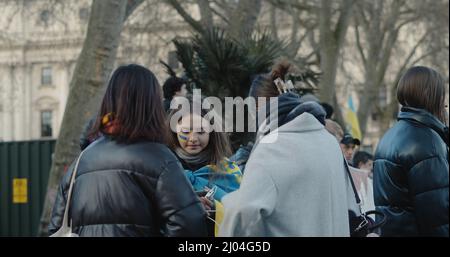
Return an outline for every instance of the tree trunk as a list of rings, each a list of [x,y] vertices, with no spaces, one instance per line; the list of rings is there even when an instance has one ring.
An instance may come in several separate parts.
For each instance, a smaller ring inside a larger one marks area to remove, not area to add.
[[[213,17],[211,9],[208,0],[197,0],[197,2],[200,12],[201,18],[200,23],[201,21],[202,26],[208,30],[212,29],[212,28],[214,25]]]
[[[75,70],[70,85],[70,90],[60,131],[56,146],[55,152],[49,177],[46,196],[39,229],[39,236],[47,236],[47,228],[50,218],[56,194],[60,181],[64,175],[68,166],[77,156],[80,151],[79,138],[83,127],[89,119],[96,115],[98,109],[106,87],[106,82],[111,71],[115,60],[123,24],[127,17],[142,1],[104,0],[93,0],[87,33],[82,50],[79,56]]]
[[[321,101],[328,103],[332,103],[336,91],[336,87],[335,83],[337,71],[338,61],[339,56],[337,47],[335,43],[331,40],[327,40],[326,42],[321,44],[320,57],[320,64],[322,72],[322,76],[320,80],[320,90],[319,94]],[[337,106],[334,107],[337,108]]]
[[[366,130],[367,126],[367,122],[373,110],[373,106],[376,102],[380,86],[377,82],[380,78],[376,78],[376,73],[377,65],[374,64],[374,60],[369,60],[369,68],[366,69],[365,72],[364,91],[359,95],[359,106],[357,111],[357,115],[360,127],[361,135],[361,141],[363,140]]]
[[[382,20],[384,7],[383,2],[375,2],[379,5],[376,5],[370,18],[371,22],[371,26],[365,26],[365,31],[368,50],[368,55],[366,59],[365,72],[365,80],[363,84],[363,94],[360,94],[360,104],[358,110],[358,118],[360,125],[362,140],[367,129],[367,123],[372,112],[373,106],[377,105],[378,94],[383,84],[385,75],[389,65],[389,61],[391,57],[392,50],[397,42],[398,32],[399,28],[395,27],[399,19],[399,14],[401,5],[397,3],[393,6],[390,6],[391,12],[384,22],[383,18]],[[359,45],[360,49],[364,46]],[[359,52],[363,55],[362,51]]]
[[[336,93],[333,98],[332,106],[336,106],[334,109],[334,119],[345,131],[345,122],[344,115],[341,108],[337,108],[340,106],[337,100],[337,98]]]
[[[393,69],[389,66],[393,50],[397,43],[397,38],[402,27],[408,24],[421,22],[421,12],[428,13],[420,9],[426,8],[427,4],[420,8],[416,6],[419,2],[409,6],[405,5],[409,1],[394,1],[388,6],[384,5],[382,1],[367,1],[365,5],[361,5],[358,13],[363,25],[366,42],[363,46],[359,40],[359,35],[357,34],[357,44],[361,56],[365,63],[364,67],[365,71],[365,79],[360,97],[360,104],[358,112],[362,135],[364,135],[367,129],[367,122],[373,108],[377,103],[377,99],[379,91],[385,80],[385,75],[388,69]],[[393,100],[390,104],[378,109],[381,118],[380,123],[381,132],[388,128],[398,109],[397,101]],[[410,62],[418,47],[423,44],[433,29],[426,31],[420,40],[416,43],[400,68],[396,79],[387,84],[392,85],[391,94],[395,99],[395,90],[397,81],[400,75]],[[415,15],[411,17],[408,13],[414,8]],[[366,59],[364,52],[369,52]],[[365,45],[367,51],[362,50]],[[368,8],[366,12],[363,8]]]
[[[335,81],[338,67],[338,63],[340,55],[340,51],[344,43],[346,34],[349,24],[354,3],[354,0],[345,0],[341,3],[338,20],[335,26],[332,25],[332,4],[330,0],[322,0],[318,15],[319,19],[320,47],[320,66],[323,73],[320,84],[320,90],[319,94],[321,101],[334,105],[336,111],[339,107],[334,100],[336,93],[336,86]],[[338,116],[342,117],[341,114]]]
[[[238,4],[237,8],[230,19],[230,23],[228,31],[231,35],[237,38],[240,38],[244,36],[253,32],[256,22],[261,10],[262,5],[262,1],[258,0],[241,0]]]

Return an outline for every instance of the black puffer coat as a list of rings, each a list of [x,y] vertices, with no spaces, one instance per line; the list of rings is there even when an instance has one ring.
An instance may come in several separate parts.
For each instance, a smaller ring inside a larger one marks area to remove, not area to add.
[[[104,137],[91,144],[85,151],[80,161],[73,190],[69,215],[72,219],[73,231],[81,236],[206,236],[206,215],[201,204],[184,174],[181,166],[177,159],[167,147],[161,144],[149,142],[144,142],[132,144],[120,144],[108,138]],[[55,233],[61,225],[66,203],[70,179],[73,169],[73,164],[62,181],[58,191],[49,226],[49,234]]]
[[[403,107],[398,117],[398,123],[385,134],[378,145],[375,155],[374,168],[374,199],[377,210],[381,211],[387,216],[387,222],[382,228],[382,236],[449,236],[449,175],[448,152],[448,128],[432,115],[424,110],[407,107]]]

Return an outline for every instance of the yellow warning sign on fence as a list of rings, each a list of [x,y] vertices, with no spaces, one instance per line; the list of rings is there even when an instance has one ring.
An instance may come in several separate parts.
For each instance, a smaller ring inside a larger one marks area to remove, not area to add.
[[[13,203],[16,204],[23,203],[27,203],[28,201],[27,183],[27,179],[25,178],[14,178],[13,181]]]

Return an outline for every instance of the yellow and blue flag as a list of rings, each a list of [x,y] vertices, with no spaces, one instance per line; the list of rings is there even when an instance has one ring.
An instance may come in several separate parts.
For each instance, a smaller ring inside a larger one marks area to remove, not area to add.
[[[357,138],[357,139],[361,140],[361,132],[357,115],[353,102],[351,94],[348,99],[346,117],[345,117],[348,129],[351,133],[353,138]]]

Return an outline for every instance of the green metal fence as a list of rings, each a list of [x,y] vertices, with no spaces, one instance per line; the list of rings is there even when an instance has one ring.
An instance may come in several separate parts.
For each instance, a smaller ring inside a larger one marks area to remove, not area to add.
[[[52,156],[56,140],[37,140],[35,141],[0,142],[0,236],[36,236],[45,197]]]

